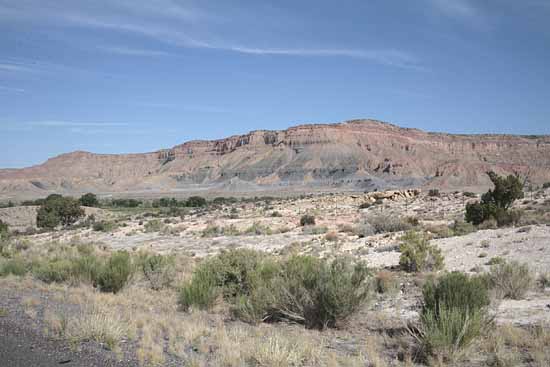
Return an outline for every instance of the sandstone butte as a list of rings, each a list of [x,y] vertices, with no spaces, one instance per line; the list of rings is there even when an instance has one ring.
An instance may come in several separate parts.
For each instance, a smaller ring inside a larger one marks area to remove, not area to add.
[[[536,184],[550,181],[550,136],[480,135],[463,135],[425,132],[417,129],[404,128],[374,120],[354,120],[341,123],[301,125],[280,131],[253,131],[247,134],[209,141],[190,141],[172,148],[141,154],[100,154],[78,151],[54,157],[39,165],[21,169],[0,169],[0,198],[44,196],[52,192],[72,194],[85,192],[108,193],[146,193],[193,192],[204,190],[232,193],[330,190],[369,191],[380,189],[412,187],[436,187],[442,189],[482,189],[490,184],[484,172],[491,170],[504,174],[517,172]]]

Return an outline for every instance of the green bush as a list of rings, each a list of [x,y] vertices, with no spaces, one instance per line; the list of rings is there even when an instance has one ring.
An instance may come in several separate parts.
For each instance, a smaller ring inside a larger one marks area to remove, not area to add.
[[[273,232],[269,226],[264,225],[259,222],[254,222],[252,225],[245,230],[245,234],[252,235],[271,235],[274,233]]]
[[[312,215],[311,215],[305,214],[307,215],[303,215],[300,220],[300,225],[302,226],[315,225],[316,223],[315,217]]]
[[[0,240],[7,239],[9,236],[9,229],[8,225],[1,220],[0,221]]]
[[[440,193],[439,189],[430,189],[428,192],[428,196],[431,197],[440,197]]]
[[[74,224],[79,219],[84,216],[84,210],[80,207],[80,203],[75,199],[53,194],[48,197],[39,209],[37,213],[37,227],[52,229],[60,225],[66,226]]]
[[[550,188],[550,182],[547,182],[543,184],[542,187],[544,189]]]
[[[517,223],[521,216],[521,212],[510,212],[509,210],[515,200],[524,198],[523,185],[518,175],[510,175],[506,177],[500,176],[493,172],[486,172],[494,186],[494,189],[489,191],[482,195],[480,202],[467,204],[466,207],[465,221],[478,225],[491,218],[495,219],[499,226],[503,226]]]
[[[466,222],[456,220],[451,227],[454,236],[463,236],[474,232],[478,229],[471,223]]]
[[[452,361],[484,331],[490,323],[487,309],[490,303],[487,283],[484,277],[469,277],[462,273],[455,272],[444,275],[436,281],[430,281],[423,286],[423,303],[420,320],[421,324],[419,337],[425,352],[429,355],[437,356],[447,361]]]
[[[185,205],[188,207],[203,207],[207,205],[207,202],[205,198],[197,196],[192,196],[187,199]]]
[[[518,300],[524,298],[525,294],[529,291],[533,284],[533,276],[527,264],[521,264],[515,261],[508,263],[504,263],[498,264],[492,267],[489,274],[490,285],[495,291],[498,298],[508,298]]]
[[[86,194],[81,196],[79,200],[80,204],[80,205],[88,207],[97,207],[99,206],[99,202],[96,195],[92,193],[88,193]]]
[[[182,286],[179,292],[178,302],[182,309],[186,311],[193,306],[202,309],[210,309],[214,304],[220,295],[220,289],[218,285],[218,280],[215,274],[207,267],[203,266],[199,266],[193,275],[192,280]]]
[[[71,279],[73,272],[73,264],[71,260],[67,259],[56,259],[52,260],[46,260],[42,262],[36,267],[33,269],[33,273],[34,277],[42,281],[47,283],[51,283],[55,282],[58,283],[65,282]]]
[[[146,254],[141,256],[140,265],[142,271],[145,278],[149,283],[151,288],[154,290],[158,290],[170,286],[174,278],[175,274],[174,257],[170,256],[156,255],[148,255]]]
[[[17,256],[6,260],[0,263],[0,276],[14,275],[17,276],[23,276],[27,273],[28,269],[27,265],[23,258]]]
[[[367,297],[369,292],[368,272],[364,264],[352,265],[349,260],[338,259],[331,263],[327,261],[305,256],[294,256],[287,260],[277,262],[270,257],[256,251],[240,249],[225,252],[206,260],[198,266],[191,280],[182,287],[179,296],[179,304],[185,311],[193,306],[203,309],[207,309],[213,306],[218,298],[222,298],[228,303],[235,316],[247,322],[274,321],[287,320],[304,324],[311,328],[322,328],[328,326],[333,326],[355,312]]]
[[[400,251],[401,253],[399,261],[400,266],[404,271],[411,272],[419,272],[439,270],[443,268],[444,264],[444,259],[440,249],[434,245],[430,245],[428,239],[424,234],[412,231],[406,233],[400,246]]]
[[[348,258],[338,258],[331,263],[324,259],[319,259],[308,256],[294,256],[282,265],[282,270],[279,277],[273,281],[275,302],[267,318],[273,320],[282,319],[302,323],[307,327],[321,329],[328,327],[334,327],[339,322],[344,321],[361,307],[370,294],[369,272],[364,264],[352,264]]]
[[[365,218],[366,222],[370,224],[376,234],[394,232],[404,231],[411,230],[414,226],[411,221],[405,218],[401,218],[397,216],[388,214],[377,214],[375,215],[371,215]]]
[[[97,285],[101,291],[117,293],[129,282],[133,273],[133,267],[130,256],[126,251],[121,251],[113,254],[111,256],[107,261],[100,269],[97,276]]]
[[[211,307],[218,296],[221,296],[230,303],[234,303],[236,298],[243,295],[248,295],[258,282],[261,271],[262,264],[267,261],[261,253],[252,250],[242,249],[225,251],[218,255],[206,260],[199,265],[192,278],[182,289],[180,293],[180,304],[184,310],[193,305],[203,309],[207,309]]]
[[[208,224],[206,228],[201,232],[202,237],[216,237],[222,235],[223,231],[223,228],[217,225],[213,224]]]
[[[93,231],[107,232],[111,232],[116,228],[116,224],[114,222],[110,221],[98,221],[100,222],[95,222],[92,226]]]
[[[163,225],[160,220],[156,219],[154,219],[149,221],[144,225],[144,229],[146,233],[159,232],[163,227]]]

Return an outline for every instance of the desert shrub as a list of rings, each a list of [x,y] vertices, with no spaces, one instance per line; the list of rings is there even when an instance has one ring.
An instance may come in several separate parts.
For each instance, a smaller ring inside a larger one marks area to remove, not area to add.
[[[9,229],[8,225],[1,220],[0,221],[0,241],[9,237]]]
[[[104,263],[99,258],[86,250],[86,252],[72,260],[71,275],[72,281],[77,283],[81,282],[90,284],[95,285],[97,281],[99,272]]]
[[[412,229],[413,225],[407,220],[393,215],[381,214],[377,214],[375,215],[371,215],[365,218],[366,222],[370,224],[374,230],[375,234],[382,233],[395,232],[402,231],[406,231]]]
[[[181,308],[186,311],[192,307],[196,307],[200,309],[210,309],[220,295],[220,289],[218,286],[218,280],[216,274],[210,270],[208,266],[200,265],[195,271],[191,280],[182,286],[179,291],[178,302]]]
[[[249,294],[261,278],[263,263],[269,261],[260,253],[252,250],[242,249],[235,250],[225,251],[218,255],[204,261],[199,265],[194,273],[192,278],[187,284],[183,286],[180,292],[179,302],[183,309],[187,309],[192,306],[204,309],[210,308],[218,297],[221,296],[230,303],[234,304],[236,298]]]
[[[458,221],[455,221],[451,227],[454,236],[460,236],[467,235],[467,234],[475,232],[477,230],[475,226],[471,223],[466,222],[457,220]]]
[[[544,273],[540,274],[537,280],[537,283],[541,290],[542,289],[543,290],[549,287],[550,287],[550,273]]]
[[[448,226],[444,224],[440,224],[442,225],[427,225],[423,226],[423,229],[435,238],[439,239],[440,238],[446,238],[451,237],[454,235],[454,231]]]
[[[463,194],[464,196],[470,198],[474,198],[478,196],[475,193],[471,192],[463,192]]]
[[[139,200],[133,199],[114,199],[109,203],[110,202],[106,203],[111,205],[110,206],[122,208],[136,208],[144,204],[143,203],[143,202]]]
[[[419,337],[425,353],[450,361],[454,360],[457,356],[477,338],[479,337],[490,323],[487,309],[490,303],[487,283],[484,277],[469,277],[463,273],[453,272],[443,276],[436,281],[428,281],[423,288],[423,303],[420,320]]]
[[[133,267],[130,256],[126,251],[121,251],[113,254],[99,270],[97,277],[97,285],[101,291],[116,293],[120,291],[129,281],[133,273]]]
[[[440,197],[440,193],[439,189],[430,189],[428,192],[428,196],[431,197]]]
[[[185,311],[193,306],[204,309],[211,308],[220,297],[229,304],[234,316],[248,322],[287,320],[300,323],[312,328],[322,328],[326,326],[334,326],[336,322],[344,320],[359,307],[368,296],[369,284],[367,280],[368,273],[364,264],[352,265],[349,260],[338,259],[331,263],[325,260],[304,256],[296,256],[277,262],[270,257],[256,251],[239,249],[225,252],[206,260],[198,266],[191,280],[182,287],[179,293],[179,304]]]
[[[254,222],[252,225],[245,230],[245,234],[252,235],[270,235],[273,233],[270,227],[262,224],[259,222]]]
[[[302,226],[315,225],[316,223],[315,217],[312,215],[311,215],[305,214],[307,215],[303,215],[300,220],[300,225]]]
[[[374,280],[375,284],[375,288],[377,292],[382,294],[389,293],[396,293],[399,289],[399,283],[395,275],[391,271],[382,270],[376,274]]]
[[[51,283],[55,282],[58,283],[65,282],[71,279],[72,273],[73,264],[69,259],[65,259],[59,258],[60,259],[46,260],[41,262],[38,266],[33,269],[33,276],[38,279],[42,281],[47,283]]]
[[[491,218],[495,219],[500,227],[511,224],[518,221],[521,214],[520,212],[510,213],[509,210],[515,200],[524,198],[523,185],[518,175],[510,175],[506,177],[500,176],[493,172],[486,172],[494,186],[494,189],[489,191],[482,195],[480,202],[466,204],[466,210],[465,221],[478,225]]]
[[[444,262],[443,256],[440,249],[434,245],[430,245],[427,237],[422,233],[412,231],[406,233],[401,240],[403,241],[399,248],[401,253],[399,261],[400,267],[407,272],[418,272],[439,270],[443,268]]]
[[[533,276],[527,264],[521,264],[515,261],[512,262],[499,264],[492,267],[489,274],[489,279],[491,287],[495,290],[497,297],[502,298],[508,298],[517,300],[522,299],[529,290],[533,284]]]
[[[116,228],[116,224],[114,222],[110,221],[98,221],[100,222],[95,222],[92,226],[93,231],[107,232],[111,232]]]
[[[280,212],[276,211],[273,211],[270,216],[273,217],[281,217],[283,216]]]
[[[368,221],[366,218],[362,218],[358,224],[353,228],[353,233],[361,238],[371,236],[375,234],[375,231],[373,227]]]
[[[220,226],[213,224],[208,224],[206,228],[201,232],[202,237],[216,237],[221,235],[223,231],[223,230]]]
[[[497,229],[498,227],[497,221],[494,218],[490,218],[485,220],[480,224],[478,225],[478,229],[483,229],[481,230],[488,229]]]
[[[543,182],[542,188],[545,189],[550,188],[550,182],[545,182],[544,184]]]
[[[22,276],[26,274],[28,270],[28,266],[23,258],[19,256],[16,256],[9,259],[2,261],[0,259],[0,277],[9,275]]]
[[[173,280],[175,275],[175,268],[174,257],[169,256],[145,254],[141,256],[140,263],[140,267],[145,278],[149,283],[152,290],[159,290],[169,286]]]
[[[241,232],[235,225],[231,224],[231,225],[220,228],[219,231],[218,235],[223,234],[221,235],[228,236],[237,236],[241,235]]]
[[[86,194],[81,196],[79,200],[80,204],[80,205],[88,207],[97,207],[99,206],[99,202],[96,195],[92,193],[88,193]]]
[[[306,235],[317,235],[326,233],[328,230],[329,229],[325,226],[319,226],[311,225],[309,226],[304,226],[302,229],[302,233]]]
[[[282,265],[282,269],[278,278],[274,280],[275,305],[268,318],[275,320],[281,319],[302,323],[307,327],[320,329],[336,326],[337,322],[342,322],[359,309],[370,293],[369,273],[365,265],[361,263],[353,265],[348,258],[338,258],[331,263],[323,259],[319,259],[308,256],[294,256]]]
[[[372,203],[368,202],[364,202],[359,205],[359,209],[367,209],[372,206]]]
[[[157,219],[153,219],[144,224],[144,230],[146,233],[159,232],[163,227],[163,225],[161,221]]]
[[[338,241],[338,234],[335,232],[330,232],[325,235],[325,240],[329,241],[330,242],[334,242]]]
[[[493,257],[485,264],[491,266],[503,264],[507,261],[505,259],[499,256],[495,256],[497,257]]]
[[[497,211],[495,219],[496,219],[498,227],[502,227],[514,225],[514,226],[518,225],[522,217],[524,211],[517,209],[513,209],[515,210],[509,209],[511,210],[501,210]]]
[[[187,199],[185,203],[185,206],[190,207],[203,207],[207,205],[207,202],[205,198],[198,196],[192,196]]]
[[[80,207],[80,203],[75,199],[53,194],[48,197],[39,209],[37,213],[37,227],[52,229],[60,225],[66,226],[74,224],[79,219],[84,216],[84,210]]]

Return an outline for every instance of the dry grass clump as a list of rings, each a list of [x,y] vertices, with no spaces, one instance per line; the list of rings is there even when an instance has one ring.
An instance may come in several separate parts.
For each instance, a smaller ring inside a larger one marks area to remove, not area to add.
[[[120,313],[115,310],[95,305],[83,308],[79,316],[69,321],[67,329],[69,338],[75,338],[79,340],[93,340],[103,344],[108,348],[113,350],[128,332],[128,324],[122,317]]]
[[[76,342],[87,341],[94,341],[102,344],[107,348],[111,350],[116,349],[120,341],[129,335],[129,322],[114,308],[102,305],[87,297],[86,301],[79,305],[80,309],[76,314],[61,310],[46,309],[44,313],[44,321],[47,326],[50,335],[61,338],[65,338]]]
[[[146,279],[153,290],[157,290],[168,287],[171,285],[175,277],[175,258],[172,256],[167,256],[143,253],[140,253],[138,262],[145,279]]]
[[[526,293],[531,289],[534,282],[533,276],[527,264],[522,264],[514,261],[509,263],[501,263],[492,267],[489,274],[489,280],[492,288],[498,298],[508,298],[518,300],[523,299]]]
[[[545,367],[550,365],[550,325],[539,324],[526,327],[518,327],[507,324],[499,326],[490,333],[488,337],[482,345],[481,351],[486,355],[487,359],[486,364],[493,367],[514,367],[520,365],[525,365],[537,367]]]
[[[416,272],[433,271],[442,269],[444,265],[444,259],[440,249],[437,246],[429,244],[429,239],[425,234],[412,231],[405,233],[402,239],[402,243],[400,246],[400,250],[401,254],[399,260],[400,267],[405,271],[410,272]]]
[[[385,270],[381,270],[381,271],[377,273],[374,279],[375,283],[375,288],[378,293],[384,294],[388,293],[392,294],[398,292],[400,284],[398,280],[394,273]]]
[[[373,229],[375,234],[393,232],[406,231],[410,230],[414,228],[414,223],[406,218],[402,218],[391,214],[376,214],[367,216],[364,220],[371,225]]]

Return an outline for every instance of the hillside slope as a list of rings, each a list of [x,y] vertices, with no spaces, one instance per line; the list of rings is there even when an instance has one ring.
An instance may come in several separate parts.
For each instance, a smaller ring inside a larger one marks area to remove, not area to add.
[[[425,132],[420,130],[403,128],[373,120],[355,120],[342,123],[302,125],[279,131],[254,131],[247,134],[213,141],[191,141],[171,148],[143,154],[110,155],[76,152],[65,154],[51,159],[40,165],[22,169],[0,170],[0,195],[7,197],[19,195],[36,196],[51,192],[76,193],[91,191],[103,193],[187,191],[201,189],[234,192],[249,192],[259,190],[309,189],[318,188],[365,190],[395,186],[421,186],[426,185],[448,188],[480,187],[488,184],[484,172],[491,169],[501,173],[518,172],[529,175],[534,182],[550,181],[550,136],[474,135],[457,135]]]

